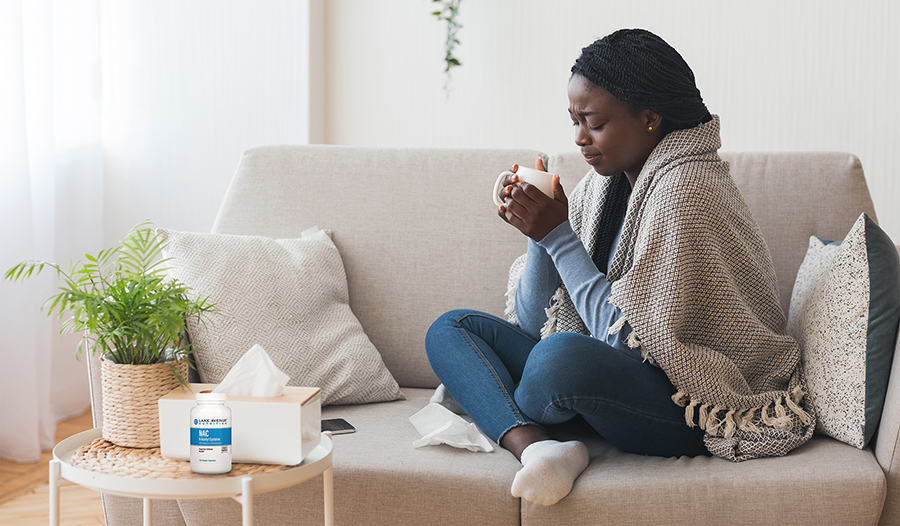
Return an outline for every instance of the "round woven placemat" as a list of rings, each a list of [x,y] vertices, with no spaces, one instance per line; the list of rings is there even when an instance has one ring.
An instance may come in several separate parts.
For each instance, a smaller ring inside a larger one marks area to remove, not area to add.
[[[82,446],[73,453],[70,462],[72,466],[86,470],[122,476],[145,478],[180,479],[219,477],[234,477],[272,473],[286,470],[295,466],[264,464],[233,463],[231,471],[226,474],[214,475],[193,473],[190,468],[190,462],[173,460],[162,457],[159,448],[128,448],[115,445],[102,438],[98,438]]]

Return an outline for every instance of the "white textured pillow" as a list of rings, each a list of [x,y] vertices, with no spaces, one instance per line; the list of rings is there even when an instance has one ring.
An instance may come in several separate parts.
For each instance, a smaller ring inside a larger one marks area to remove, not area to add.
[[[163,255],[169,259],[170,275],[187,284],[197,296],[210,298],[220,310],[207,326],[190,323],[188,328],[196,353],[198,371],[203,382],[219,383],[243,354],[255,344],[261,344],[278,368],[291,376],[288,385],[317,386],[323,390],[323,404],[355,404],[403,399],[398,386],[350,308],[345,272],[339,252],[325,231],[294,239],[277,240],[264,237],[189,233],[158,229],[159,234],[169,241]]]
[[[881,417],[892,359],[900,310],[900,259],[892,241],[867,215],[862,214],[842,242],[832,242],[812,235],[806,256],[798,271],[791,299],[788,329],[801,347],[803,365],[813,406],[817,415],[817,431],[862,449],[872,437]]]

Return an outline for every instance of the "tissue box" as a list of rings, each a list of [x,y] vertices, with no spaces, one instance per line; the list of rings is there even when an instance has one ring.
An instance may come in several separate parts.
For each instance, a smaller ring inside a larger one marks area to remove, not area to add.
[[[319,388],[289,386],[284,388],[282,395],[277,397],[227,397],[226,405],[232,410],[232,462],[294,465],[299,463],[319,444],[321,435],[321,392]],[[196,393],[214,389],[217,384],[190,384],[192,391],[176,388],[158,400],[161,447],[161,456],[178,460],[190,460],[190,411],[196,404]]]

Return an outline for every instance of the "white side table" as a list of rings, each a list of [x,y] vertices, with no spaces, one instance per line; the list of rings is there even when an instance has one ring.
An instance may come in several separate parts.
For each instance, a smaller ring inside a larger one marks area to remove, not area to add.
[[[253,525],[253,495],[296,485],[323,473],[325,525],[334,526],[333,495],[332,443],[330,432],[323,433],[320,445],[311,452],[301,464],[282,471],[244,476],[200,475],[189,478],[174,479],[125,476],[88,470],[73,466],[70,461],[73,453],[83,446],[102,436],[102,430],[98,428],[79,433],[60,442],[53,449],[53,458],[49,461],[50,513],[50,526],[59,526],[59,487],[66,481],[100,492],[127,497],[143,498],[143,522],[145,526],[152,526],[152,499],[195,499],[232,498],[242,505],[242,523],[246,526]]]

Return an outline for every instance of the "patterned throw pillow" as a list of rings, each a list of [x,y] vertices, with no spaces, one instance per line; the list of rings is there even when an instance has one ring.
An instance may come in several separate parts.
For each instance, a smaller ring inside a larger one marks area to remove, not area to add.
[[[818,417],[816,431],[862,449],[872,437],[881,417],[900,317],[900,258],[892,241],[866,214],[862,214],[842,242],[832,242],[812,235],[806,256],[798,272],[791,299],[788,328],[801,347],[803,364],[812,402]]]
[[[255,344],[261,344],[277,367],[291,377],[287,385],[320,387],[323,392],[323,404],[353,404],[403,399],[398,386],[350,308],[346,277],[339,251],[324,230],[300,238],[275,240],[266,237],[188,233],[159,229],[159,233],[169,241],[163,256],[171,259],[169,273],[192,288],[192,293],[202,297],[209,296],[221,311],[205,326],[190,322],[188,329],[195,348],[198,371],[203,382],[219,383],[239,358]]]

